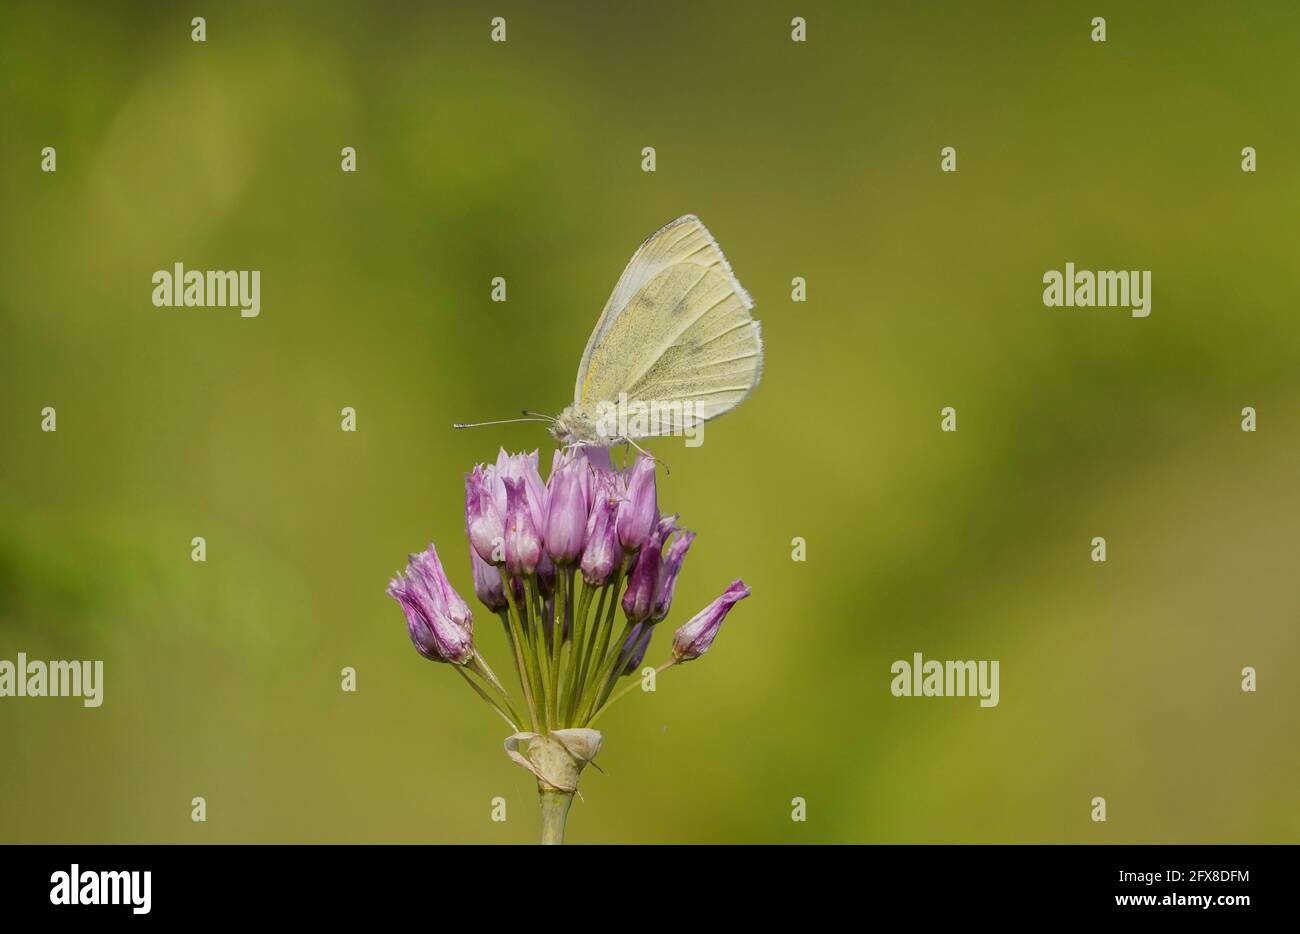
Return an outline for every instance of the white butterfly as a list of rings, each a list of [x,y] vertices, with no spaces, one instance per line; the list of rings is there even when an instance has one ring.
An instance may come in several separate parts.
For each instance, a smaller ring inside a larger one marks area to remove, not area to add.
[[[656,231],[637,249],[616,285],[587,344],[576,378],[573,404],[552,420],[551,432],[562,444],[599,446],[685,432],[738,406],[758,384],[762,369],[762,344],[759,324],[749,315],[753,304],[712,236],[696,216],[685,214]],[[652,417],[619,421],[610,414],[639,405],[646,407]]]

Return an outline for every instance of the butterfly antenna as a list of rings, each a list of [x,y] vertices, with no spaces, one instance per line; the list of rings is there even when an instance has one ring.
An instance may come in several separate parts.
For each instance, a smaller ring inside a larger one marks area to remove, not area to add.
[[[523,415],[535,418],[539,418],[549,422],[554,422],[557,420],[555,417],[541,413],[525,409],[521,411]]]
[[[549,421],[549,419],[534,417],[528,418],[515,418],[500,420],[496,420],[473,423],[453,423],[453,429],[460,429],[499,425],[526,422],[544,422]]]

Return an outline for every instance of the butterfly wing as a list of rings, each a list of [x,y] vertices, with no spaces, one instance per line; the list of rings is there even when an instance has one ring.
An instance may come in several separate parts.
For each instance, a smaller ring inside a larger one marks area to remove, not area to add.
[[[658,402],[665,412],[681,412],[678,403],[692,403],[692,417],[660,418],[657,434],[664,434],[721,415],[738,405],[758,384],[762,366],[761,330],[750,314],[753,302],[737,280],[717,243],[696,216],[686,214],[658,230],[641,245],[622,274],[586,347],[575,385],[575,403],[586,408],[602,401],[616,402],[623,392],[629,401]]]

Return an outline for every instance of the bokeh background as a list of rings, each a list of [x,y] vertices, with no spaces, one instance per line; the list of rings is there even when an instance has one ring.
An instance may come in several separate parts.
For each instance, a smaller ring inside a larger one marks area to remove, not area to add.
[[[463,593],[471,590],[462,534],[462,473],[506,448],[552,447],[536,424],[453,433],[450,422],[564,407],[587,335],[625,262],[644,237],[681,212],[704,218],[756,300],[768,350],[764,383],[739,410],[709,426],[701,449],[664,441],[661,503],[698,532],[670,621],[649,656],[666,655],[667,631],[741,575],[754,587],[708,654],[604,717],[603,775],[588,771],[568,828],[571,842],[1295,841],[1300,834],[1296,783],[1300,418],[1297,209],[1300,199],[1300,6],[1258,2],[1230,15],[1217,3],[625,3],[354,3],[6,3],[0,11],[0,373],[0,657],[105,659],[105,701],[0,699],[0,841],[535,841],[534,783],[502,754],[503,726],[449,670],[417,657],[384,584],[410,551],[438,542]],[[889,665],[913,654],[1001,660],[1001,704],[891,697]],[[190,268],[262,270],[262,315],[152,307],[150,275],[179,261]],[[1065,265],[1153,270],[1152,316],[1041,305],[1042,274]],[[500,628],[483,612],[479,645],[507,670]],[[957,407],[959,432],[939,432],[940,408]],[[493,15],[508,18],[508,43],[488,41]],[[207,43],[190,42],[190,16],[207,16]],[[791,16],[808,18],[808,43],[790,42]],[[1089,561],[1092,536],[1108,538],[1108,563]],[[489,281],[507,277],[509,302],[489,302]],[[1242,146],[1259,150],[1259,173],[1240,171]],[[340,148],[357,147],[359,171],[340,172]],[[1093,795],[1107,797],[1108,823],[1088,819]],[[808,302],[790,302],[791,277],[807,277]],[[340,692],[341,667],[357,668],[358,693]],[[958,148],[958,173],[938,171],[946,145]],[[357,408],[358,432],[339,431],[342,406]],[[58,408],[58,433],[39,431],[45,405]],[[1258,433],[1239,430],[1244,405],[1257,407]],[[641,147],[657,147],[658,172],[641,172]],[[1108,42],[1088,40],[1097,14],[1108,16]],[[57,173],[38,171],[45,145],[57,147]],[[207,563],[189,560],[194,535],[208,539]],[[1258,693],[1240,691],[1245,665],[1258,668]],[[189,820],[193,796],[207,798],[207,823]],[[790,821],[792,797],[807,799],[807,822]],[[494,796],[507,799],[508,821],[489,820]],[[793,537],[807,539],[807,562],[791,561]]]

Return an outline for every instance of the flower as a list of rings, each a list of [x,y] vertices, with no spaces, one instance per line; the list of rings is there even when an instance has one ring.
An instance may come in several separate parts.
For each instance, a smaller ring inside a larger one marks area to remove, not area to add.
[[[656,524],[638,553],[629,575],[629,581],[621,605],[630,623],[641,623],[650,617],[658,590],[662,553],[662,542],[667,535],[671,534],[676,517],[665,517]]]
[[[648,647],[651,638],[653,626],[650,622],[637,624],[627,638],[621,651],[621,656],[625,661],[619,672],[620,676],[633,674],[641,663]]]
[[[618,538],[626,551],[636,551],[645,543],[659,517],[653,459],[641,454],[626,475],[626,488],[624,497],[619,503],[617,519]]]
[[[547,552],[557,565],[570,565],[581,555],[591,503],[591,474],[586,457],[580,452],[572,458],[560,459],[557,452],[557,462],[550,475],[547,487],[548,497],[544,536]]]
[[[504,532],[504,550],[506,566],[512,574],[533,575],[542,557],[542,541],[532,510],[529,505],[527,488],[525,479],[505,477],[503,481],[506,489],[507,505]]]
[[[593,477],[591,490],[592,504],[585,532],[585,544],[580,566],[584,580],[590,586],[601,586],[609,583],[612,577],[621,566],[622,552],[616,530],[617,501],[616,484],[612,473],[597,471]]]
[[[547,554],[543,553],[540,558],[536,572],[539,592],[543,598],[550,598],[555,593],[557,573],[555,564]]]
[[[545,826],[557,827],[577,786],[578,774],[599,748],[602,736],[592,727],[612,704],[636,690],[635,680],[615,691],[620,676],[635,676],[645,659],[656,626],[668,616],[677,581],[696,534],[677,525],[678,515],[659,516],[654,460],[643,453],[628,469],[614,470],[605,447],[556,450],[546,484],[537,470],[539,452],[509,454],[502,448],[493,463],[476,465],[465,477],[465,521],[474,594],[483,605],[501,617],[522,694],[522,706],[513,698],[474,644],[471,610],[449,581],[434,546],[410,556],[407,568],[388,583],[387,593],[402,605],[412,643],[423,657],[456,665],[470,687],[515,730],[506,743],[507,753],[539,779]],[[736,579],[722,595],[675,632],[667,666],[694,659],[708,651],[732,605],[751,595],[748,586]],[[581,570],[584,586],[579,592],[573,586],[576,570]],[[620,602],[627,622],[615,619]],[[565,665],[564,642],[573,645]]]
[[[419,653],[430,660],[463,665],[470,661],[475,655],[472,639],[472,615],[466,603],[452,587],[445,574],[434,545],[430,544],[426,552],[410,555],[406,574],[400,573],[388,584],[387,593],[400,603],[406,615],[410,637]]]
[[[501,486],[493,468],[478,464],[466,477],[466,493],[465,512],[467,533],[473,549],[483,561],[493,565],[504,562],[504,554],[501,546],[503,542],[505,509],[504,488],[499,499],[495,487]]]
[[[724,593],[676,631],[673,641],[672,650],[675,660],[681,662],[692,660],[701,656],[708,650],[715,638],[724,619],[734,604],[750,595],[750,588],[737,578]]]
[[[656,623],[666,618],[672,603],[677,577],[689,549],[696,536],[694,532],[683,529],[678,531],[664,552],[658,575],[655,594],[650,614],[650,621]]]
[[[506,611],[509,607],[499,570],[491,564],[483,560],[476,549],[471,546],[470,553],[474,590],[478,599],[492,612],[499,613]]]
[[[495,471],[502,481],[519,480],[523,482],[529,513],[534,527],[540,536],[545,524],[547,509],[547,490],[538,471],[538,451],[508,455],[503,448],[499,450]],[[504,510],[507,505],[503,499],[497,500]]]

